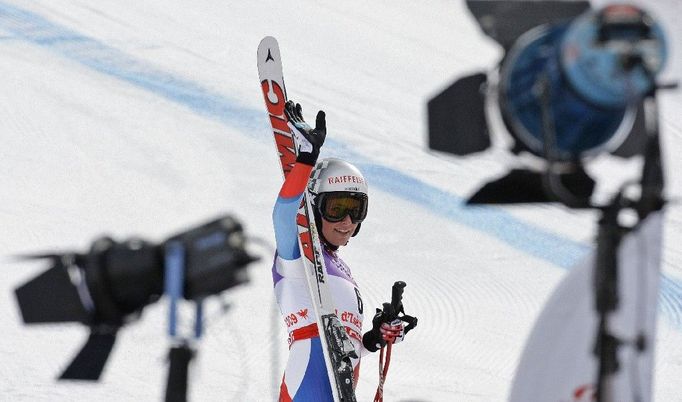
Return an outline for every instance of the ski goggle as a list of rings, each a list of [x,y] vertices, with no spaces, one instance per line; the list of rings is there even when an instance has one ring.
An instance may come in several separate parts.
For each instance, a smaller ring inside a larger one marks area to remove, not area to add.
[[[367,214],[368,199],[366,194],[362,193],[348,192],[330,192],[320,194],[319,199],[319,210],[323,218],[330,222],[338,222],[343,220],[348,215],[353,223],[358,223],[363,221]]]

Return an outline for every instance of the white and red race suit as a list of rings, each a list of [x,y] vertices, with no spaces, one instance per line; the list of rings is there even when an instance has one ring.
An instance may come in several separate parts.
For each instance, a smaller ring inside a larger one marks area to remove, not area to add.
[[[280,401],[333,401],[331,388],[326,369],[313,308],[307,285],[299,247],[296,219],[297,211],[310,174],[313,167],[302,163],[297,163],[287,177],[280,191],[274,207],[273,218],[277,247],[277,252],[272,269],[273,282],[277,301],[289,335],[289,355],[280,390]],[[365,353],[362,343],[363,304],[360,292],[349,268],[335,251],[323,246],[323,254],[328,275],[328,284],[331,291],[337,315],[344,326],[359,357]],[[355,384],[358,378],[360,358],[353,359]]]

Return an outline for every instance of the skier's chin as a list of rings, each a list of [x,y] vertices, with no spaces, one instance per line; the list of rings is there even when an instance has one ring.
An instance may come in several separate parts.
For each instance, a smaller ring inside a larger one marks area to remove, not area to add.
[[[352,228],[348,229],[339,229],[335,228],[330,231],[332,232],[325,235],[328,242],[337,247],[344,246],[348,243],[351,236],[352,236],[353,230]]]
[[[330,242],[333,245],[338,247],[341,246],[345,246],[348,242],[350,238],[350,234],[346,235],[343,235],[339,234],[335,236],[334,237]]]

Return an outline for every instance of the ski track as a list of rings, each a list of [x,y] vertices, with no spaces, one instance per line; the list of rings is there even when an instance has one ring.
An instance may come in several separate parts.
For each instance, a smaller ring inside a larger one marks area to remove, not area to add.
[[[221,94],[210,91],[193,82],[157,69],[145,62],[134,58],[115,48],[51,22],[39,15],[5,3],[0,2],[0,27],[8,33],[2,40],[21,40],[32,43],[95,71],[116,78],[168,100],[184,106],[196,113],[239,129],[242,134],[271,146],[269,139],[260,134],[268,130],[264,111],[241,106],[234,100]],[[394,196],[403,198],[449,219],[493,236],[522,252],[566,269],[571,267],[590,250],[589,246],[572,241],[520,221],[502,210],[494,207],[463,207],[463,199],[391,168],[377,164],[370,159],[352,151],[342,142],[328,138],[327,149],[332,149],[336,156],[354,161],[367,176],[373,178],[372,184]],[[682,329],[682,283],[662,274],[659,307],[663,314],[676,329]]]

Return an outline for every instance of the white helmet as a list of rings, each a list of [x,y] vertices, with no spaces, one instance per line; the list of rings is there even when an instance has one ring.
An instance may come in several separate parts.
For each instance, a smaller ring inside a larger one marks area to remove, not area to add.
[[[313,197],[314,210],[318,228],[321,224],[321,217],[333,222],[343,219],[349,214],[354,223],[360,223],[366,217],[368,200],[368,188],[366,180],[360,171],[353,165],[343,160],[335,158],[325,158],[317,163],[311,174],[308,184],[308,190]],[[344,204],[349,209],[342,211],[341,217],[331,217],[324,213],[327,199],[342,197],[351,198],[357,201],[354,205]],[[359,224],[353,236],[359,232]]]
[[[335,158],[326,158],[317,163],[311,174],[308,186],[308,191],[315,195],[327,192],[355,192],[367,195],[368,186],[365,179],[361,172],[353,165],[343,160]]]

